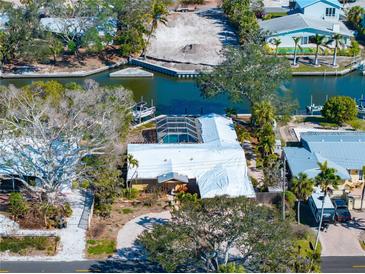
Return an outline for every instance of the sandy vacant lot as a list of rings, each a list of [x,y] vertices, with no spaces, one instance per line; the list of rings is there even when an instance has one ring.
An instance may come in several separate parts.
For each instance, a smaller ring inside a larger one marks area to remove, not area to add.
[[[147,52],[148,56],[160,59],[197,64],[217,65],[223,60],[222,55],[222,50],[225,45],[233,45],[237,44],[237,39],[235,33],[220,9],[209,9],[193,13],[173,13],[169,15],[167,25],[160,24],[154,36],[151,40],[150,46]]]

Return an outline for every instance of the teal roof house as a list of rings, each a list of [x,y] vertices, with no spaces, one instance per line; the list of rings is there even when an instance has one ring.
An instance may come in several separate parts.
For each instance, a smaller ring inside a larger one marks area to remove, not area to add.
[[[263,21],[259,23],[262,30],[267,33],[265,40],[270,44],[274,38],[280,39],[281,43],[279,47],[295,47],[293,37],[301,37],[300,43],[302,47],[315,47],[313,39],[316,34],[326,36],[329,40],[333,34],[341,34],[343,37],[343,44],[347,46],[351,45],[351,38],[354,36],[352,31],[350,31],[340,19],[340,16],[343,12],[341,8],[341,4],[336,0],[296,0],[293,8],[289,13],[290,15]]]
[[[308,132],[301,134],[301,147],[285,147],[284,152],[291,175],[296,176],[300,173],[306,173],[309,177],[313,178],[319,173],[318,162],[322,163],[326,161],[330,167],[337,169],[337,174],[344,180],[355,182],[360,181],[364,179],[364,174],[362,174],[362,167],[365,166],[365,132]]]

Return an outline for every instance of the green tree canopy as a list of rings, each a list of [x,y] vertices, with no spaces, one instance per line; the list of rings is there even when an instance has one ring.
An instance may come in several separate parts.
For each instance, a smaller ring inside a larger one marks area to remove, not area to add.
[[[306,268],[310,268],[309,264],[303,262],[305,258],[299,257],[295,250],[294,237],[292,229],[288,224],[279,220],[276,211],[265,206],[258,205],[254,200],[243,197],[234,198],[222,197],[218,197],[195,201],[187,200],[181,204],[179,209],[172,212],[172,220],[166,224],[154,226],[152,230],[146,231],[139,237],[139,242],[146,247],[150,259],[158,263],[167,271],[190,271],[208,272],[229,271],[229,265],[234,259],[239,265],[235,266],[238,272],[240,265],[249,272],[286,272],[297,271],[301,266],[301,271]],[[232,251],[233,247],[236,251],[234,255]]]
[[[350,121],[356,118],[358,113],[357,105],[356,104],[355,100],[350,97],[346,96],[336,96],[329,98],[329,100],[325,103],[321,112],[324,117],[330,121],[331,121],[338,124],[342,124],[346,122]]]
[[[248,100],[252,106],[255,103],[266,100],[275,102],[278,95],[278,90],[279,86],[290,78],[291,74],[289,64],[286,60],[272,56],[266,54],[263,48],[254,44],[247,44],[239,48],[228,48],[225,54],[225,61],[219,65],[211,72],[203,73],[198,79],[198,85],[201,90],[203,96],[208,97],[215,96],[221,94],[228,94],[232,101],[240,102]]]

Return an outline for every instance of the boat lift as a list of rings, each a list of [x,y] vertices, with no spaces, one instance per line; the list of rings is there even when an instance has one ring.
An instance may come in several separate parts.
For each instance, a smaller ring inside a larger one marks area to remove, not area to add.
[[[143,101],[143,97],[141,97],[141,101],[137,103],[132,107],[132,111],[133,119],[135,122],[141,123],[143,118],[151,117],[155,115],[156,109],[156,108],[153,104],[153,100],[151,100],[151,106],[148,106],[147,102]]]

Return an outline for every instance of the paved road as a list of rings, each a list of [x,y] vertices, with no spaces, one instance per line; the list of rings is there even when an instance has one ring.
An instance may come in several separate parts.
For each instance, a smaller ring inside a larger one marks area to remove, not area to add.
[[[162,272],[162,269],[155,265],[140,261],[128,260],[109,259],[102,261],[91,260],[67,262],[19,262],[0,262],[0,273],[75,273],[98,272],[102,273],[111,272],[125,272],[129,273],[134,272]]]
[[[98,261],[92,260],[73,262],[0,262],[0,273],[15,273],[13,272],[22,273],[28,272],[31,273],[54,273],[58,272],[63,273],[74,273],[97,272],[103,273],[108,272],[162,272],[162,270],[155,266],[144,262],[129,260],[123,260],[110,259],[103,261]],[[322,272],[327,273],[365,273],[365,256],[359,257],[348,257],[340,256],[338,257],[322,257]]]
[[[332,257],[322,257],[322,272],[327,273],[364,273],[365,271],[365,256],[357,257],[356,257],[334,256]]]

